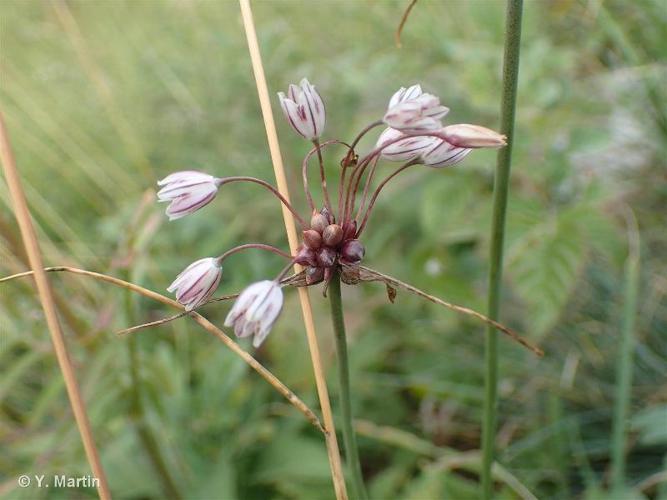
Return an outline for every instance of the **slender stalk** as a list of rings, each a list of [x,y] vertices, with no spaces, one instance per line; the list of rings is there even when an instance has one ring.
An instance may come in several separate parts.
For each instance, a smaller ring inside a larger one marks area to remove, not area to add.
[[[322,363],[308,290],[301,286],[298,291],[315,379],[323,420],[325,439],[334,488],[337,500],[347,500],[347,494],[340,455],[324,371]],[[276,182],[279,190],[289,200],[289,192],[278,139],[258,40],[249,0],[239,0],[250,56],[268,141]],[[295,253],[299,245],[299,241],[293,219],[287,209],[283,206],[283,218],[291,252]],[[295,272],[300,272],[302,267],[295,264]]]
[[[98,479],[98,494],[102,500],[106,500],[111,498],[108,482],[98,453],[85,405],[76,377],[59,320],[53,294],[45,272],[38,240],[31,218],[27,202],[11,148],[3,117],[0,112],[0,158],[13,204],[15,213],[28,259],[33,272],[36,286],[58,362],[64,381],[76,424],[82,439],[84,450],[94,476]]]
[[[270,245],[259,243],[250,243],[237,246],[225,252],[221,255],[217,257],[218,262],[221,263],[228,257],[236,253],[243,251],[247,249],[260,249],[268,251],[285,258],[290,259],[293,257],[290,254]]]
[[[488,317],[496,321],[499,316],[505,226],[510,174],[512,148],[514,141],[514,128],[520,52],[521,26],[523,0],[508,0],[507,5],[503,76],[503,86],[501,112],[501,133],[508,137],[507,146],[499,150],[497,161],[497,171],[495,177],[489,277],[488,302]],[[482,448],[483,452],[482,483],[483,498],[489,500],[492,496],[493,485],[492,474],[496,425],[498,356],[497,347],[497,334],[494,328],[487,327],[485,343],[485,396],[483,418]]]
[[[362,220],[357,231],[357,237],[361,234],[366,225],[376,201],[379,195],[386,184],[392,179],[400,173],[410,167],[416,164],[416,160],[411,160],[404,164],[383,180],[378,186],[370,199],[368,207]]]
[[[365,184],[361,200],[356,214],[354,220],[358,221],[365,207],[367,200],[369,189],[373,179],[379,162],[379,157],[376,157],[372,162],[371,170],[368,174]]]
[[[338,205],[338,214],[340,223],[345,222],[346,215],[343,212],[347,205],[347,191],[345,191],[345,183],[347,168],[354,163],[353,174],[356,168],[355,148],[364,135],[374,128],[383,124],[381,119],[370,124],[363,129],[361,131],[353,141],[349,147],[348,153],[342,161],[341,164],[341,172],[339,184]]]
[[[356,271],[358,281],[377,281],[393,288],[399,288],[414,294],[429,301],[457,312],[463,314],[474,317],[479,320],[496,329],[540,357],[544,356],[543,350],[530,342],[516,332],[472,309],[451,303],[437,297],[429,294],[409,284],[391,276],[381,273],[373,269],[361,265],[357,265],[352,268]],[[344,269],[349,269],[351,266],[344,266]]]
[[[281,192],[269,183],[261,179],[247,176],[233,176],[231,177],[227,177],[220,179],[221,183],[220,185],[236,182],[251,182],[262,186],[267,189],[277,197],[282,203],[284,207],[290,211],[292,215],[305,230],[308,226],[304,220],[293,207],[289,200]]]
[[[333,213],[329,195],[328,191],[323,159],[321,148],[319,140],[315,139],[313,143],[317,152],[319,167],[321,183],[322,192],[325,206],[331,215]]]
[[[630,250],[626,261],[624,274],[625,282],[621,341],[617,366],[617,375],[611,449],[612,449],[611,485],[614,498],[621,498],[625,485],[625,467],[626,463],[625,452],[627,438],[628,418],[632,385],[633,352],[635,347],[634,330],[635,319],[637,315],[637,300],[639,285],[639,238],[635,218],[632,215],[628,216],[630,229]]]
[[[412,0],[404,12],[398,27],[395,33],[395,44],[398,49],[402,48],[401,37],[402,31],[411,11],[415,4],[416,4],[417,0]]]
[[[344,214],[342,220],[347,221],[351,215],[356,203],[356,196],[360,181],[365,170],[374,158],[379,158],[382,151],[388,147],[405,139],[405,136],[400,136],[394,139],[384,142],[382,145],[378,146],[358,161],[352,172],[345,195]],[[447,140],[439,131],[434,132],[428,132],[420,134],[410,135],[413,137],[432,137]]]
[[[336,269],[329,284],[329,294],[333,326],[335,334],[337,354],[339,365],[339,382],[342,429],[345,447],[346,456],[352,479],[353,490],[356,497],[362,499],[368,498],[363,481],[361,467],[352,418],[350,387],[350,379],[348,358],[346,337],[342,304],[340,278],[340,270]]]
[[[323,192],[326,192],[325,205],[331,214],[330,202],[329,199],[328,191],[326,191],[326,180],[324,172],[324,168],[321,150],[325,147],[335,144],[341,144],[346,146],[351,150],[349,145],[342,141],[333,139],[320,144],[318,140],[313,142],[314,146],[305,156],[302,162],[302,180],[306,199],[312,211],[315,211],[316,209],[309,186],[308,173],[308,168],[310,159],[316,152],[318,155]]]

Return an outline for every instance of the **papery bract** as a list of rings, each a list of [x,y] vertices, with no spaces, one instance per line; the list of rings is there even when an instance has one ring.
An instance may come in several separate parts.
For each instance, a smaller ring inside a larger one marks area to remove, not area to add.
[[[195,212],[209,203],[215,198],[219,187],[220,179],[198,171],[182,171],[173,173],[156,183],[162,187],[157,194],[159,202],[171,202],[165,211],[170,220],[178,219]]]
[[[175,293],[177,299],[179,303],[183,304],[188,311],[193,309],[201,305],[207,301],[216,289],[221,279],[222,273],[222,268],[216,258],[204,258],[194,262],[181,272],[167,289],[170,293]]]
[[[281,311],[283,303],[283,294],[279,284],[275,281],[266,280],[254,283],[243,290],[225,320],[225,326],[233,327],[236,335],[241,338],[253,335],[253,346],[257,348],[264,341]]]
[[[305,78],[301,80],[299,87],[291,83],[286,96],[282,91],[278,93],[282,110],[289,123],[294,130],[303,137],[311,141],[319,138],[323,131],[326,121],[326,112],[323,100],[313,85]]]

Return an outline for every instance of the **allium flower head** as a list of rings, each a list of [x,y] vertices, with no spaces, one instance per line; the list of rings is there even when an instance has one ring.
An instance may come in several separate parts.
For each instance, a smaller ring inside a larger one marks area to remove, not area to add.
[[[424,151],[433,146],[436,138],[425,136],[409,136],[398,130],[392,128],[388,128],[383,131],[378,140],[376,145],[377,149],[385,144],[392,142],[393,143],[382,149],[381,153],[381,157],[389,161],[407,161],[419,157]],[[402,137],[406,138],[402,140],[397,140]]]
[[[280,313],[283,303],[283,294],[279,284],[275,281],[265,280],[249,285],[240,295],[225,320],[225,326],[233,327],[236,335],[241,338],[253,336],[253,346],[257,348],[262,344]]]
[[[167,289],[170,293],[175,293],[177,301],[185,306],[186,310],[190,311],[206,302],[214,292],[220,282],[222,274],[222,268],[216,258],[204,258],[194,262],[181,272],[173,282]]]
[[[157,194],[159,202],[171,202],[165,211],[170,220],[178,219],[195,212],[209,203],[215,198],[219,185],[219,179],[205,173],[194,171],[182,171],[173,173],[161,180],[157,184],[162,187]]]
[[[407,89],[401,88],[394,94],[390,100],[389,106],[383,120],[390,127],[411,134],[421,133],[439,129],[443,126],[440,121],[449,111],[447,107],[440,105],[439,98],[431,94],[423,93],[419,85],[414,85]]]
[[[323,131],[326,120],[326,113],[324,104],[317,90],[304,77],[299,86],[290,83],[287,96],[281,92],[278,93],[282,110],[289,123],[294,130],[303,137],[311,141],[319,138]]]

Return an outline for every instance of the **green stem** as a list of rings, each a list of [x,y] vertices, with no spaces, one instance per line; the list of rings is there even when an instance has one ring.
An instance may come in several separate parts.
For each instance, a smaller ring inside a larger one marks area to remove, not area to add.
[[[329,294],[332,318],[336,341],[336,346],[339,365],[340,405],[341,406],[342,428],[346,456],[352,479],[353,490],[356,498],[364,500],[368,498],[364,484],[355,433],[353,427],[351,405],[349,368],[346,337],[341,296],[340,271],[335,269],[329,285]]]
[[[162,455],[159,444],[147,423],[141,392],[142,383],[140,378],[137,339],[134,335],[127,339],[128,360],[131,383],[129,390],[129,411],[135,426],[139,440],[145,451],[149,460],[161,482],[163,491],[167,499],[178,500],[182,498],[174,480],[171,475],[165,459]],[[126,290],[124,299],[125,315],[129,324],[134,323],[134,306],[131,292]]]
[[[634,230],[634,238],[631,242],[629,255],[626,261],[624,276],[625,282],[622,329],[617,368],[617,377],[612,436],[612,456],[611,479],[612,492],[615,498],[620,498],[625,487],[625,468],[626,462],[625,455],[628,420],[632,383],[633,352],[635,347],[634,330],[634,325],[637,312],[637,300],[639,285],[639,242],[636,229]]]
[[[508,0],[507,5],[503,76],[503,84],[501,118],[501,132],[508,137],[507,146],[499,150],[497,161],[497,171],[495,177],[489,277],[488,304],[488,317],[494,320],[498,320],[501,288],[504,236],[512,151],[514,140],[513,132],[514,128],[519,64],[519,54],[521,34],[522,0]],[[482,445],[483,455],[482,480],[483,499],[492,499],[493,486],[491,470],[494,458],[495,429],[496,425],[498,356],[497,349],[497,331],[492,327],[488,327],[486,332],[485,347],[485,392]]]

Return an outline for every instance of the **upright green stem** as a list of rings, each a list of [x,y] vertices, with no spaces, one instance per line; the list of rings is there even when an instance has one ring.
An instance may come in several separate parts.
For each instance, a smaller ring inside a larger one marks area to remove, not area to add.
[[[331,305],[331,312],[336,341],[337,354],[339,365],[340,404],[341,408],[342,427],[346,456],[352,479],[353,490],[355,497],[364,500],[368,498],[364,485],[356,439],[353,427],[351,405],[349,367],[348,360],[346,336],[341,295],[340,272],[336,269],[330,282],[328,291]]]
[[[508,0],[507,5],[503,76],[502,108],[501,113],[501,132],[508,137],[507,146],[499,150],[497,161],[497,170],[495,179],[489,278],[488,305],[488,317],[494,320],[498,320],[501,290],[502,268],[506,212],[508,195],[515,116],[521,32],[522,0]],[[497,331],[492,327],[488,327],[486,332],[485,347],[485,392],[482,447],[483,451],[482,486],[484,500],[492,497],[493,487],[491,471],[494,458],[494,448],[496,424],[498,358],[497,349]]]
[[[633,353],[635,348],[634,331],[634,325],[637,312],[637,300],[639,285],[639,238],[634,217],[631,216],[630,245],[630,251],[625,266],[624,279],[625,283],[621,340],[617,368],[617,375],[612,437],[612,456],[611,479],[612,493],[615,498],[619,498],[624,494],[625,482],[625,454],[628,417],[632,384]]]

